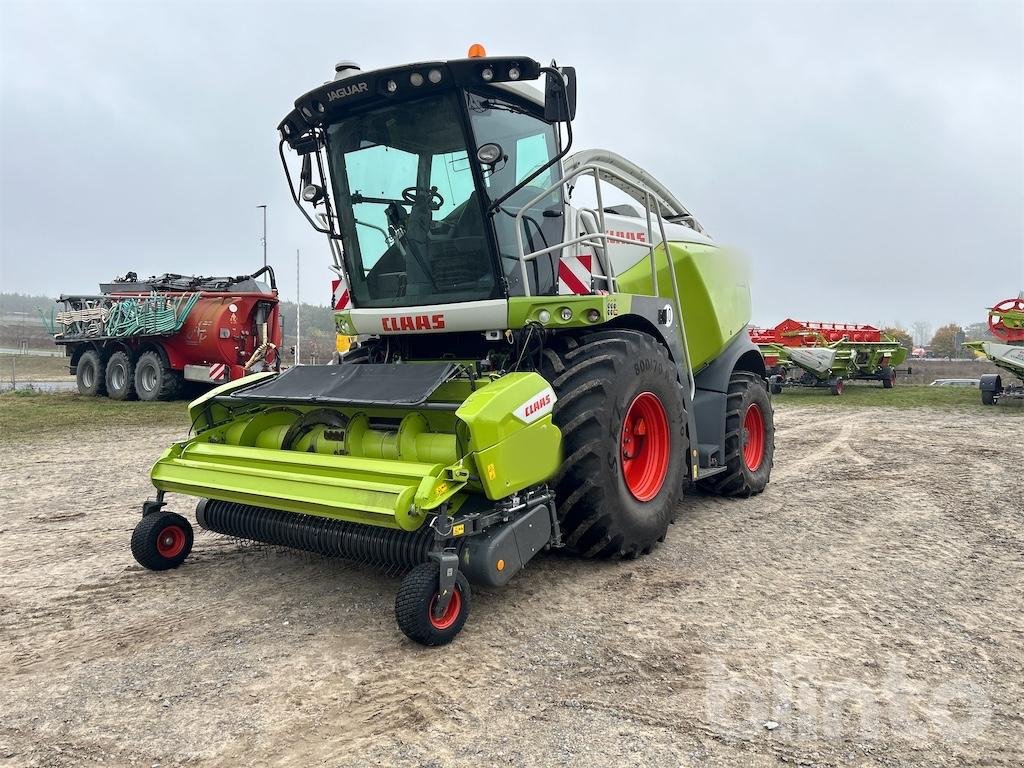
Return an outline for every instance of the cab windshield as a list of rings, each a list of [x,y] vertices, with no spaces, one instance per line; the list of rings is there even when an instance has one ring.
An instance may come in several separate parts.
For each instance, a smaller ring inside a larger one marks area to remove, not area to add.
[[[454,93],[448,94],[392,105],[347,118],[329,127],[327,138],[330,168],[336,195],[338,215],[354,305],[364,307],[391,307],[481,300],[499,295],[484,228],[483,214],[467,152],[467,143]]]

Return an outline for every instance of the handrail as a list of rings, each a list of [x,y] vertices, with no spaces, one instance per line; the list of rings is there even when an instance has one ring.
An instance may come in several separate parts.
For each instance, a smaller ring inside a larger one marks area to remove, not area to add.
[[[628,177],[612,167],[596,162],[590,162],[578,166],[524,204],[515,216],[515,227],[523,287],[526,296],[531,296],[527,262],[552,252],[579,245],[595,248],[601,243],[607,257],[607,271],[612,272],[611,258],[608,254],[608,244],[618,242],[647,249],[651,270],[652,296],[659,297],[656,253],[659,246],[664,250],[674,298],[674,310],[680,315],[672,321],[678,327],[686,378],[691,400],[695,394],[695,381],[690,360],[687,338],[682,315],[682,302],[676,274],[672,266],[660,197],[645,184]],[[591,176],[594,180],[597,205],[595,212],[600,232],[577,235],[571,239],[527,254],[524,247],[523,234],[523,221],[526,211],[570,181],[585,175]],[[646,242],[642,243],[608,233],[601,189],[602,180],[617,186],[614,181],[632,188],[643,195],[646,221]],[[654,243],[654,219],[656,219],[660,241],[659,245]],[[609,279],[609,286],[614,278],[606,275]]]

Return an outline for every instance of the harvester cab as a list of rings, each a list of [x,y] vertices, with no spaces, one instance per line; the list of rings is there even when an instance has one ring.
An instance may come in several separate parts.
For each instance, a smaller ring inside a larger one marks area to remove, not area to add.
[[[335,79],[301,96],[279,126],[281,157],[296,205],[332,245],[337,332],[360,339],[335,365],[299,367],[222,386],[189,405],[195,436],[170,447],[151,472],[158,498],[147,503],[132,543],[136,558],[150,569],[176,567],[191,548],[191,528],[182,516],[163,511],[167,491],[199,496],[198,521],[207,530],[407,570],[396,599],[396,620],[407,637],[434,646],[458,634],[470,609],[470,583],[502,585],[544,548],[564,547],[584,557],[631,557],[647,553],[665,536],[687,484],[721,495],[749,496],[765,489],[773,462],[774,430],[763,357],[744,331],[751,317],[748,270],[744,258],[715,244],[667,188],[623,157],[602,149],[570,155],[576,88],[575,71],[524,58],[479,56],[363,71],[348,61],[337,65]],[[594,205],[573,205],[572,191],[591,182]],[[605,204],[609,189],[630,202]]]

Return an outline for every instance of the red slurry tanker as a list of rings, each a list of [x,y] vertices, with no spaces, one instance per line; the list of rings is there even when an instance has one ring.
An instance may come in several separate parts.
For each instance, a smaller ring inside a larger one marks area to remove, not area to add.
[[[100,295],[62,295],[58,300],[59,308],[44,320],[57,344],[64,346],[80,393],[86,395],[107,395],[114,399],[162,400],[177,397],[186,381],[214,385],[237,379],[254,372],[279,369],[278,351],[282,334],[276,283],[272,268],[266,267],[249,276],[204,278],[168,274],[139,281],[134,272],[100,287]],[[269,283],[259,279],[266,275]]]

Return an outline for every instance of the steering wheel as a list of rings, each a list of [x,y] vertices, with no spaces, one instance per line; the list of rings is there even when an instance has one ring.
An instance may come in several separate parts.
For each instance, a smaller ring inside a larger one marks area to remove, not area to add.
[[[429,201],[429,206],[431,211],[437,211],[444,203],[444,199],[438,191],[436,187],[425,188],[421,188],[414,186],[406,187],[402,192],[402,199],[407,203],[415,205],[419,202],[422,197]]]

